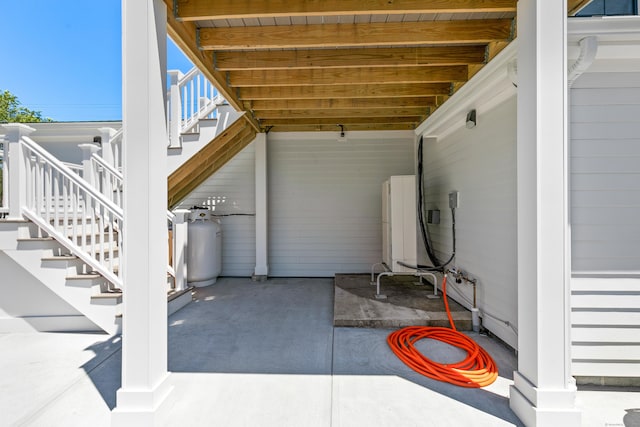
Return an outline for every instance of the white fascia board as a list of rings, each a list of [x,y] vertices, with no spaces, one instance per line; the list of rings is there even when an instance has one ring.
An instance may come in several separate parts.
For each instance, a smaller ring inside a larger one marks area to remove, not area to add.
[[[478,122],[482,121],[482,114],[494,108],[516,93],[516,88],[509,75],[508,66],[511,62],[516,60],[518,42],[514,40],[464,85],[439,108],[415,129],[415,134],[419,136],[442,138],[466,125],[466,116],[469,111],[475,108]]]

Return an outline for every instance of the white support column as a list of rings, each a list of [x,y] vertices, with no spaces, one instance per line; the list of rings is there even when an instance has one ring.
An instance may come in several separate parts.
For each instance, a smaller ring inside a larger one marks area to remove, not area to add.
[[[254,280],[263,280],[267,278],[268,274],[268,244],[267,226],[268,199],[267,164],[267,133],[259,133],[253,143],[255,146],[255,201],[256,215],[255,219],[256,223],[256,264],[254,272]]]
[[[527,426],[580,426],[582,414],[575,407],[576,386],[570,375],[570,321],[569,290],[570,259],[568,213],[568,149],[566,28],[567,10],[566,0],[518,0],[518,40],[517,182],[518,236],[518,370],[514,374],[514,384],[511,388],[510,407]]]
[[[175,216],[173,223],[173,265],[175,273],[175,283],[176,291],[181,291],[186,289],[187,277],[187,263],[188,227],[188,223],[187,221],[190,211],[185,209],[178,209],[173,212]]]
[[[20,145],[20,141],[22,137],[30,135],[35,129],[23,124],[8,124],[3,125],[5,136],[5,145],[4,172],[3,180],[8,181],[4,190],[8,192],[7,198],[9,210],[8,219],[20,220],[23,219],[21,211],[22,207],[26,204],[26,177],[24,153]]]
[[[182,103],[181,94],[179,86],[179,80],[182,79],[183,75],[180,70],[172,70],[168,72],[170,79],[170,97],[169,101],[170,105],[169,108],[170,112],[169,123],[169,127],[170,139],[169,148],[181,148],[181,132],[182,110]]]
[[[97,130],[100,132],[101,142],[101,156],[108,164],[117,168],[117,166],[114,157],[114,153],[113,148],[111,143],[112,139],[116,132],[113,128],[104,127]]]
[[[151,426],[158,425],[172,389],[167,364],[167,314],[166,267],[168,263],[166,209],[167,186],[166,171],[166,155],[167,137],[165,107],[166,40],[167,10],[163,0],[122,0],[123,60],[123,129],[124,203],[123,256],[121,260],[123,272],[122,386],[117,393],[117,405],[112,414],[112,426]]]

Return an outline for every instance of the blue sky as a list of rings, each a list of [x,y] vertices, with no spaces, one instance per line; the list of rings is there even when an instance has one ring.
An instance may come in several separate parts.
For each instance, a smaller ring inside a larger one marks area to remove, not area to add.
[[[60,121],[121,120],[121,0],[0,0],[0,91],[8,90],[18,97],[23,106],[42,112],[44,116]],[[191,67],[190,63],[172,42],[168,42],[168,68],[188,71]]]

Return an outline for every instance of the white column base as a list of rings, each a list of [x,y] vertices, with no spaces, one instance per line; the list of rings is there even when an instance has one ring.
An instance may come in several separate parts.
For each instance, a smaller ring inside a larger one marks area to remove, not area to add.
[[[568,389],[541,389],[536,387],[520,373],[516,371],[514,375],[514,385],[510,387],[510,407],[526,426],[546,426],[581,427],[581,411],[575,407],[576,390],[575,383]]]
[[[169,372],[164,379],[152,390],[119,389],[117,392],[117,407],[112,411],[111,418],[111,427],[150,427],[159,425],[169,409],[171,401],[169,398],[174,388]]]

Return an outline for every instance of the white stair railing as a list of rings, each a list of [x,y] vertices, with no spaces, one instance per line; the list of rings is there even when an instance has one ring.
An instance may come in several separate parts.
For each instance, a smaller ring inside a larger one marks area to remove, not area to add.
[[[123,205],[123,182],[122,173],[108,163],[100,156],[96,153],[93,153],[90,158],[91,178],[91,182],[103,195],[121,209]]]
[[[101,274],[118,288],[122,287],[121,271],[118,264],[118,251],[121,246],[121,230],[123,219],[122,209],[28,137],[24,136],[20,140],[24,170],[25,192],[21,213],[36,224],[50,236],[54,238],[90,267]]]
[[[216,106],[225,102],[224,98],[220,95],[215,87],[202,73],[198,68],[194,67],[185,76],[179,71],[169,71],[171,86],[168,97],[167,120],[169,124],[170,147],[180,147],[180,135],[190,132],[197,132],[197,125],[201,119],[216,117]]]
[[[91,182],[102,194],[119,208],[122,209],[123,197],[123,187],[124,181],[123,174],[110,165],[95,152],[91,157]],[[186,219],[185,212],[180,211],[177,215],[167,210],[167,218],[173,231],[172,254],[171,261],[167,268],[168,273],[174,278],[175,290],[179,291],[186,288],[186,261],[185,257],[186,235],[186,228],[179,226],[185,223]]]

